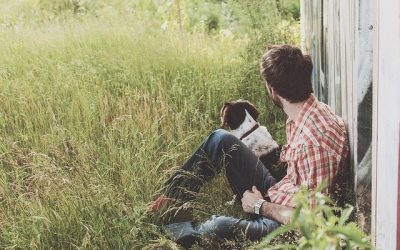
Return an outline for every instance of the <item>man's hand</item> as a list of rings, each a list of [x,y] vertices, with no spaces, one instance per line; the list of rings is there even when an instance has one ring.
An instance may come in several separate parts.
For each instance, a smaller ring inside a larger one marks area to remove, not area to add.
[[[290,223],[291,213],[293,210],[293,208],[269,202],[264,202],[261,207],[260,214],[265,217],[275,220],[282,224],[286,224]],[[253,185],[252,190],[246,190],[243,195],[242,202],[243,211],[247,213],[254,213],[254,205],[259,199],[263,199],[263,196],[259,190]]]
[[[243,210],[244,212],[249,213],[254,213],[254,206],[255,204],[259,199],[263,199],[263,196],[259,190],[254,186],[253,185],[252,190],[246,190],[243,195],[243,198],[241,199]]]

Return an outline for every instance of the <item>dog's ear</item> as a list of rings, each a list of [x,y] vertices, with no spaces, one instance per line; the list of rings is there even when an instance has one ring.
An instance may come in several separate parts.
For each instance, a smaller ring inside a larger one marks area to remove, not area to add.
[[[253,119],[257,121],[259,114],[258,110],[257,110],[253,104],[247,101],[243,101],[242,104],[243,106],[253,118]]]
[[[246,115],[244,106],[242,105],[240,99],[239,101],[235,101],[230,103],[228,107],[225,111],[226,121],[226,125],[228,125],[232,130],[236,129],[242,124],[244,120]]]
[[[237,129],[244,120],[246,113],[245,115],[245,110],[238,102],[234,101],[235,102],[229,102],[225,103],[221,110],[221,127],[223,127],[227,126],[231,129]]]
[[[229,108],[231,107],[230,103],[226,102],[225,102],[220,111],[221,123],[221,125],[220,125],[222,128],[228,125],[228,121],[227,121],[228,119],[227,115],[229,112]]]

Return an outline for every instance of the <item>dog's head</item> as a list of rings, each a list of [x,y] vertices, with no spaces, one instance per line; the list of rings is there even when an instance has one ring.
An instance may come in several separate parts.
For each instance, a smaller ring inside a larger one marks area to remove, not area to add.
[[[227,126],[231,129],[233,130],[238,128],[243,122],[246,116],[246,110],[252,116],[254,120],[258,120],[259,113],[253,104],[252,105],[249,101],[243,100],[236,100],[238,101],[226,102],[221,109],[220,113],[221,119],[221,127],[223,127]]]

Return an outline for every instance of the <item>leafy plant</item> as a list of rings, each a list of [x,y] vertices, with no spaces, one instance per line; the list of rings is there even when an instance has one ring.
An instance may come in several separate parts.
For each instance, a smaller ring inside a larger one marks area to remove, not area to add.
[[[345,208],[334,208],[332,200],[321,192],[325,186],[322,185],[315,190],[310,192],[306,190],[301,190],[295,197],[296,208],[292,214],[292,219],[291,223],[283,226],[274,231],[265,238],[255,249],[346,249],[373,249],[368,236],[353,222],[349,222],[349,218],[353,211],[354,207],[346,204]],[[276,237],[292,230],[298,230],[302,234],[297,244],[283,244],[270,246],[271,241]],[[314,196],[318,204],[314,207],[309,206],[309,196]],[[336,216],[338,210],[340,216]]]

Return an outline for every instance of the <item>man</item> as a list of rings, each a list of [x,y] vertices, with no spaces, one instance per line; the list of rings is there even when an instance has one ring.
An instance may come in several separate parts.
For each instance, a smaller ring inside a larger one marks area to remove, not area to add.
[[[204,182],[212,178],[218,172],[223,168],[233,191],[240,197],[244,212],[253,215],[251,219],[240,219],[222,216],[214,216],[209,220],[197,226],[190,222],[170,224],[165,227],[177,241],[182,243],[189,242],[197,235],[213,234],[221,238],[233,237],[237,232],[243,233],[251,239],[259,239],[280,225],[290,222],[290,213],[294,207],[293,198],[301,187],[305,187],[310,190],[314,189],[324,181],[328,185],[324,191],[329,194],[338,174],[344,167],[348,153],[348,145],[346,129],[343,120],[334,114],[328,106],[318,101],[312,94],[311,72],[313,67],[310,57],[302,54],[301,50],[296,47],[288,45],[271,47],[261,58],[261,74],[266,83],[266,87],[271,98],[276,105],[284,110],[288,117],[286,125],[287,144],[283,146],[280,155],[280,160],[288,163],[287,175],[277,183],[268,171],[257,158],[240,140],[223,130],[214,131],[191,157],[168,181],[163,195],[152,203],[151,210],[156,210],[169,199],[177,199],[184,202],[192,200]],[[314,197],[310,197],[310,204],[315,205]]]

